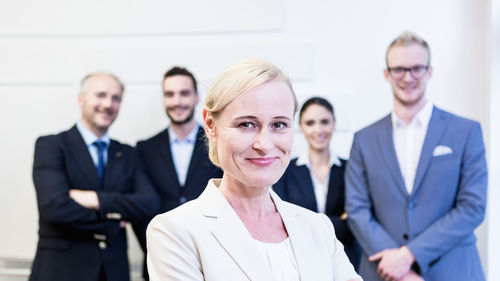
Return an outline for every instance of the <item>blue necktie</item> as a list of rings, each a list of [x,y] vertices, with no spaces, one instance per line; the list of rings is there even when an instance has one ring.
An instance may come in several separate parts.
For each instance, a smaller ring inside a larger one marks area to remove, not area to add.
[[[98,160],[97,169],[100,181],[101,181],[102,184],[103,179],[105,166],[104,159],[104,152],[106,148],[106,143],[102,141],[96,140],[98,141],[93,142],[93,145],[97,148],[98,156]]]

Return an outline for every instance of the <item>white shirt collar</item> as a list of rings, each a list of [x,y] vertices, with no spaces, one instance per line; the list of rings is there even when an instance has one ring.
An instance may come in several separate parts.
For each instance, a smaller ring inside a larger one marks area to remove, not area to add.
[[[110,143],[110,138],[107,131],[102,137],[99,138],[92,132],[87,128],[86,128],[80,120],[76,124],[78,130],[82,136],[83,139],[87,146],[91,146],[95,141],[99,140],[104,142],[108,147]]]
[[[197,134],[199,127],[199,126],[197,123],[192,130],[187,136],[184,140],[180,141],[179,140],[177,135],[171,127],[171,126],[168,127],[169,139],[171,143],[187,142],[188,143],[195,143]]]
[[[308,151],[306,151],[300,155],[297,160],[296,164],[297,166],[306,165],[310,170],[311,166],[310,160],[309,158]],[[341,168],[342,164],[339,158],[336,156],[330,153],[329,158],[329,165],[331,168],[334,164],[335,165]]]
[[[433,104],[431,101],[427,101],[423,108],[420,110],[411,122],[412,123],[416,123],[424,127],[427,127],[429,123],[432,114],[433,108]],[[396,115],[395,111],[392,111],[391,115],[391,119],[393,128],[402,127],[400,126],[405,126],[405,123]]]

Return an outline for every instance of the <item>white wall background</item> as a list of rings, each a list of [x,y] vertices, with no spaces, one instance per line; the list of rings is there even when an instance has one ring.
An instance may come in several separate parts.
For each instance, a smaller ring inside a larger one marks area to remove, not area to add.
[[[161,103],[161,81],[164,71],[173,65],[184,65],[194,72],[200,82],[200,93],[204,96],[211,81],[224,66],[240,58],[253,57],[267,59],[283,68],[291,77],[300,102],[313,95],[324,95],[335,105],[337,113],[337,132],[331,145],[339,156],[348,157],[353,132],[388,113],[392,107],[391,91],[382,74],[385,50],[392,39],[404,30],[415,31],[431,44],[434,75],[428,87],[428,95],[435,104],[449,111],[478,120],[482,123],[488,150],[490,169],[489,219],[478,230],[480,252],[490,280],[500,275],[499,269],[486,265],[499,259],[500,247],[498,239],[500,230],[493,214],[499,211],[494,204],[500,197],[494,186],[499,186],[499,149],[493,145],[500,142],[499,84],[500,70],[500,5],[498,0],[422,0],[342,1],[309,0],[244,1],[218,0],[207,1],[125,0],[22,0],[14,1],[0,0],[0,156],[0,219],[2,226],[0,233],[0,260],[32,260],[37,240],[37,208],[31,173],[34,142],[37,136],[58,132],[71,126],[79,116],[76,100],[79,80],[88,72],[102,70],[114,72],[125,81],[126,91],[120,114],[110,133],[115,138],[131,144],[152,135],[168,124]],[[130,250],[131,261],[136,262],[142,257],[133,239]],[[305,142],[297,131],[294,154],[305,147]]]

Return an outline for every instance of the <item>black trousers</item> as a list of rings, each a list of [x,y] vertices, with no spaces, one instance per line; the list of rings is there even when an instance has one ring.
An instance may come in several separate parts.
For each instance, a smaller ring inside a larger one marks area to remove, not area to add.
[[[99,271],[98,281],[104,281],[108,280],[106,278],[104,266],[101,266],[100,273]]]

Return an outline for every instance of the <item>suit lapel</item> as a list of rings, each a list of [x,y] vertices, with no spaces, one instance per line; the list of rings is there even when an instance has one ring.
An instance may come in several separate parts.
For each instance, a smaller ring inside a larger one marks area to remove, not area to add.
[[[74,161],[76,162],[80,169],[83,175],[82,179],[83,178],[88,182],[89,186],[96,190],[100,188],[100,182],[98,173],[95,165],[92,159],[88,149],[75,124],[68,132],[68,146],[69,150],[73,156]]]
[[[116,182],[120,175],[120,171],[123,171],[123,166],[124,164],[122,160],[123,158],[123,152],[120,145],[116,141],[111,140],[110,145],[108,150],[108,154],[105,172],[104,183],[104,188],[107,189],[115,185],[115,181]]]
[[[392,124],[390,115],[389,115],[383,119],[381,124],[382,128],[380,130],[376,130],[378,135],[378,143],[381,150],[384,161],[388,167],[390,173],[394,179],[398,188],[403,195],[403,196],[408,197],[408,193],[402,176],[401,171],[395,150],[394,145]],[[383,172],[383,169],[380,170]]]
[[[433,110],[432,115],[430,120],[421,152],[419,162],[417,168],[412,195],[416,194],[431,161],[433,156],[433,150],[439,143],[446,130],[449,121],[441,112],[438,108],[434,107]]]
[[[344,195],[343,188],[344,184],[343,179],[343,167],[339,167],[333,164],[330,174],[328,191],[327,196],[325,214],[331,215],[335,213],[335,207],[340,206],[337,204],[339,197]]]
[[[300,165],[295,167],[293,175],[295,180],[298,184],[293,188],[297,188],[297,192],[299,192],[301,199],[305,205],[299,204],[305,207],[312,211],[317,212],[318,210],[312,180],[312,176],[309,170],[306,165]]]
[[[212,226],[211,233],[220,244],[250,280],[271,280],[272,273],[267,265],[263,254],[257,249],[257,244],[251,236],[243,223],[228,202],[218,190],[211,180],[208,186],[199,198],[203,214],[207,217],[216,218]]]
[[[312,237],[314,237],[309,224],[305,224],[300,221],[299,214],[292,209],[289,209],[277,195],[271,190],[271,195],[278,211],[281,216],[286,229],[288,233],[295,259],[296,260],[299,274],[301,280],[314,280],[316,271],[314,258],[316,254],[314,251],[315,248],[310,246]]]
[[[190,184],[190,179],[193,178],[193,175],[198,167],[198,166],[200,162],[200,158],[203,153],[207,153],[205,148],[204,137],[204,132],[202,127],[200,126],[197,133],[195,143],[192,154],[189,166],[185,185],[188,186],[189,182]]]
[[[171,151],[169,133],[167,128],[161,135],[159,150],[161,157],[163,163],[166,163],[169,181],[168,182],[176,186],[169,186],[169,189],[175,189],[176,192],[178,192],[180,188],[180,184],[178,178],[177,172],[176,172]]]

